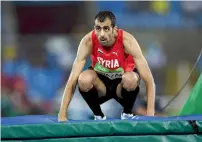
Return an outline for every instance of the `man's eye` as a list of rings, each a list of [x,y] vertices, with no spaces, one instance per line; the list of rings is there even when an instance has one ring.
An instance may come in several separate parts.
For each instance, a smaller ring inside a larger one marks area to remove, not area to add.
[[[104,27],[105,32],[106,31],[109,31],[109,27]]]
[[[100,31],[100,27],[96,27],[96,30],[99,31]]]

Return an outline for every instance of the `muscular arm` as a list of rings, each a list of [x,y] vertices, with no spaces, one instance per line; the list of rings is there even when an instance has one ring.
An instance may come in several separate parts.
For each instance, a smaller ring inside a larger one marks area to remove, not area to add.
[[[147,115],[151,115],[152,116],[154,115],[155,101],[155,85],[153,77],[146,60],[142,53],[141,49],[136,40],[133,36],[126,32],[124,32],[123,35],[123,43],[125,48],[125,52],[133,56],[134,60],[135,60],[136,66],[139,72],[141,77],[145,83],[146,87],[147,97]]]
[[[67,115],[66,113],[71,100],[73,95],[75,91],[76,86],[78,78],[83,69],[84,66],[86,62],[87,57],[90,55],[92,48],[91,33],[90,33],[86,35],[81,41],[78,48],[77,55],[72,67],[72,71],[71,72],[65,88],[61,103],[60,110],[58,116],[59,121],[65,121],[67,119],[66,116]]]

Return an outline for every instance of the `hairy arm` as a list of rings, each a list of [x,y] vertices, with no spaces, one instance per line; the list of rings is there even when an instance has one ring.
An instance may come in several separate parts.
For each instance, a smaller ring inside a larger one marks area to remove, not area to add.
[[[86,62],[87,57],[90,55],[92,48],[91,33],[89,33],[82,39],[79,45],[76,58],[73,64],[71,72],[65,88],[63,95],[59,112],[58,116],[58,120],[61,121],[66,121],[67,119],[67,110],[73,95],[74,94],[77,83],[78,78],[83,69]]]
[[[155,107],[155,85],[153,77],[147,62],[145,58],[142,53],[141,49],[138,43],[134,37],[130,34],[126,32],[124,32],[123,35],[123,43],[125,48],[125,52],[133,56],[134,60],[135,60],[136,66],[140,74],[140,76],[143,80],[145,82],[147,95],[147,115],[152,116],[154,115]]]

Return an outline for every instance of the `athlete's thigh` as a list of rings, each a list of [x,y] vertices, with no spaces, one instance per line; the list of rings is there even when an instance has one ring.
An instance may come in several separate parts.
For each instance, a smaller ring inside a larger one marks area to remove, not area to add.
[[[126,85],[130,88],[125,88],[131,90],[135,90],[139,85],[140,78],[138,72],[134,71],[130,72],[123,73],[125,74],[123,75],[127,77],[124,78],[128,78],[126,80],[127,83],[125,83],[130,85]],[[116,93],[119,98],[122,98],[121,92],[124,82],[123,78],[122,81],[118,84],[116,89]]]
[[[84,70],[85,74],[84,74],[87,78],[87,76],[92,75],[94,76],[93,86],[95,87],[99,94],[99,97],[106,96],[106,87],[102,80],[100,79],[96,72],[92,69],[89,69],[85,71]]]

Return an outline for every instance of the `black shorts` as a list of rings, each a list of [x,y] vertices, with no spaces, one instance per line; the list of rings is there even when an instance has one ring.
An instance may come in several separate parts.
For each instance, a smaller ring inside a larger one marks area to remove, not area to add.
[[[122,105],[123,105],[123,101],[122,98],[119,98],[116,93],[117,87],[119,83],[120,83],[122,79],[120,78],[119,78],[112,80],[105,76],[97,73],[97,75],[101,81],[102,81],[106,88],[106,96],[100,97],[100,104],[101,104],[113,98]],[[138,79],[138,84],[139,85],[140,80],[140,76],[138,70],[135,68],[133,71],[138,74],[139,78]],[[91,67],[88,68],[93,70],[93,68]],[[139,86],[136,87],[138,88],[135,88],[139,90]]]

